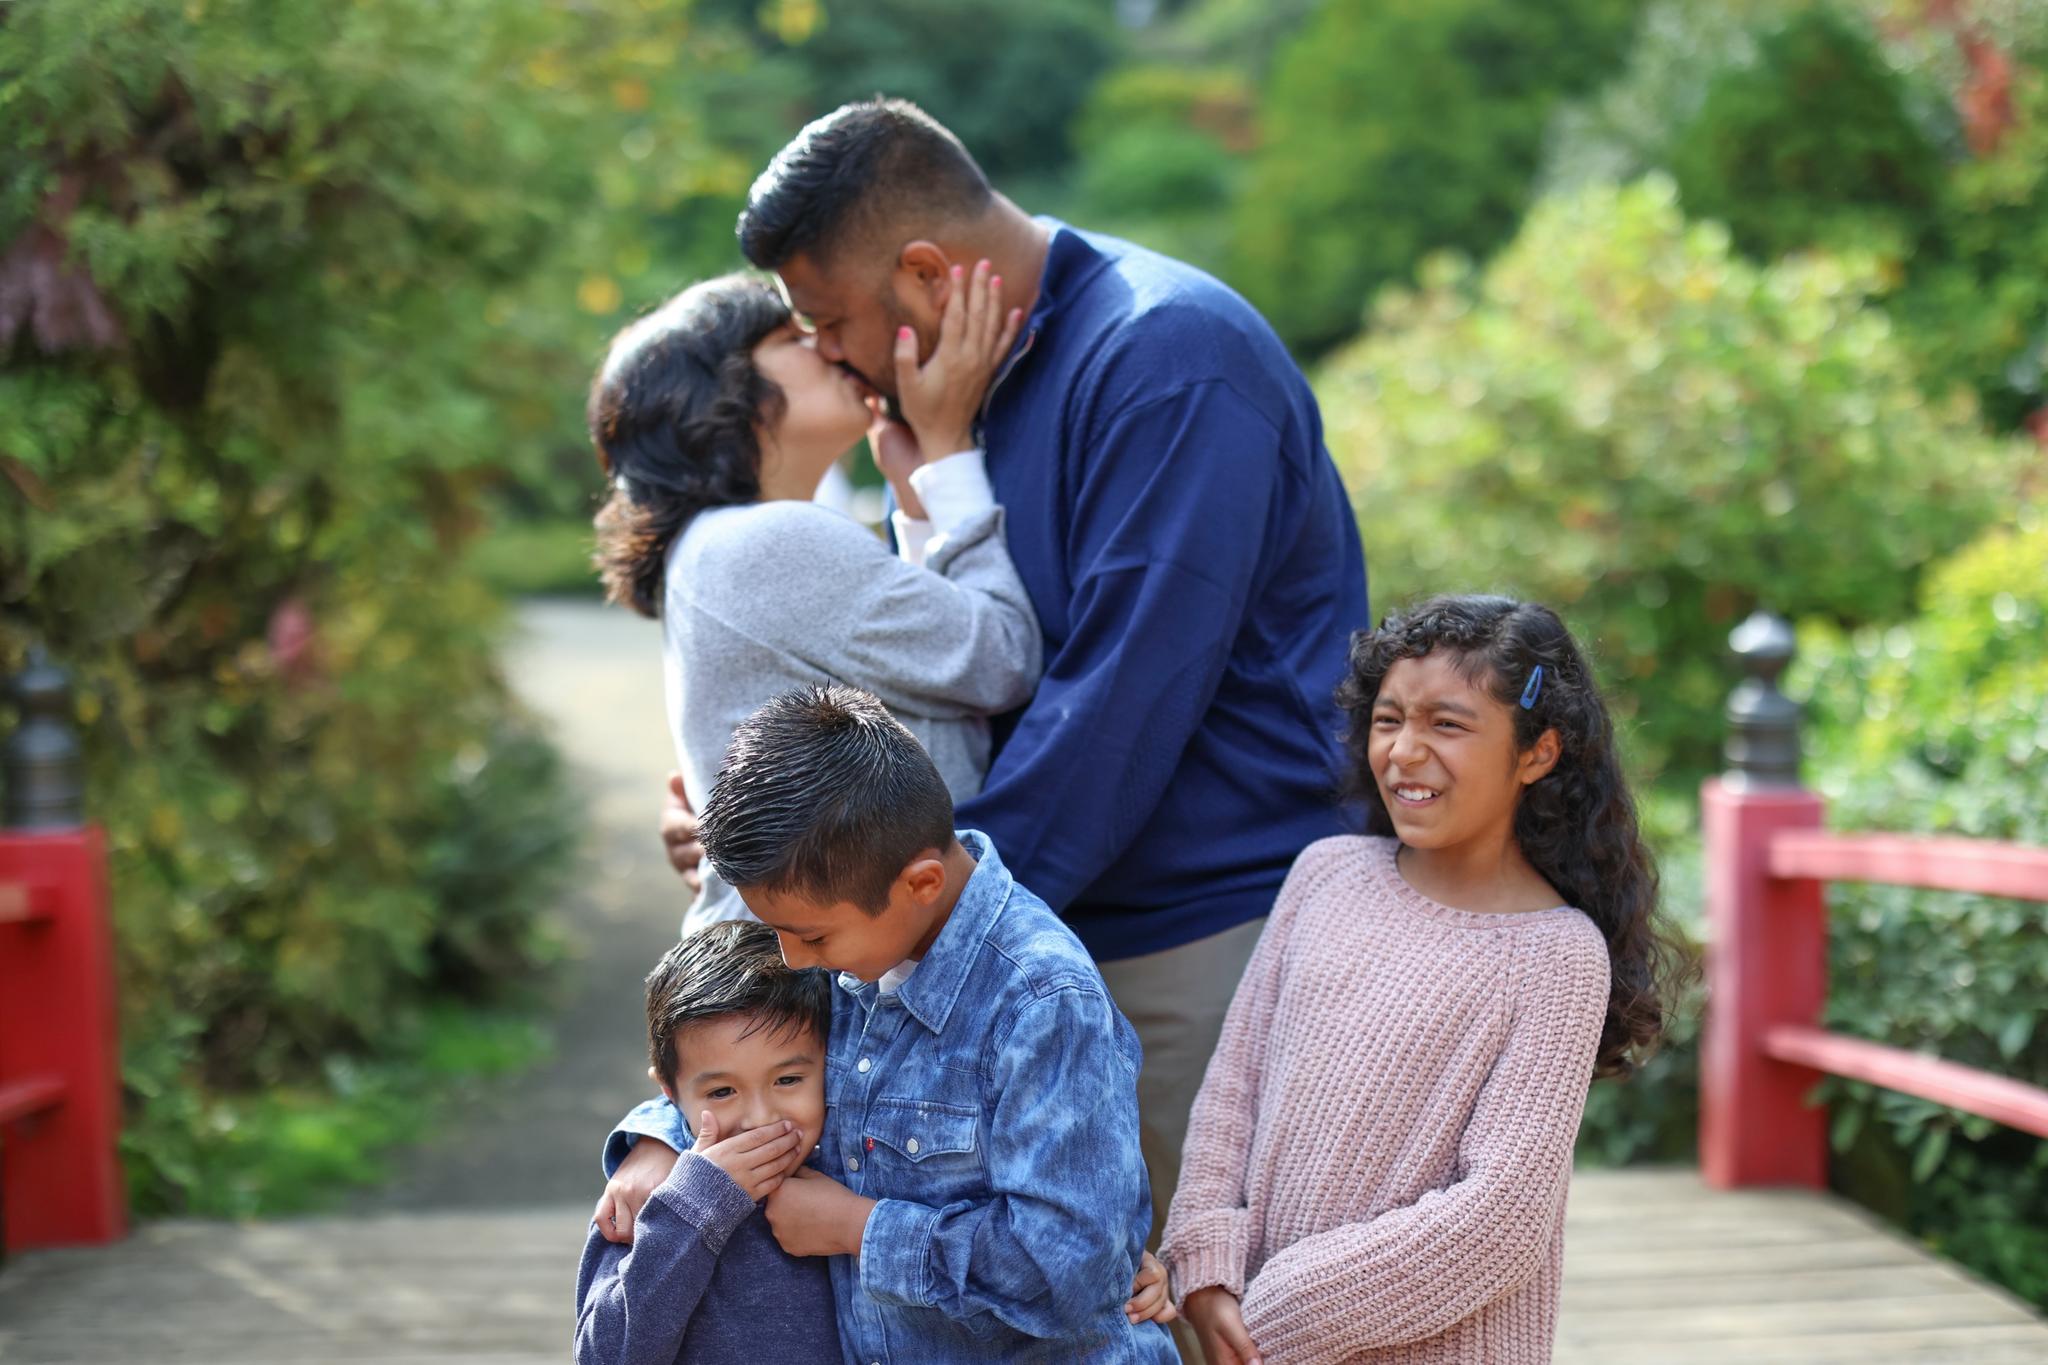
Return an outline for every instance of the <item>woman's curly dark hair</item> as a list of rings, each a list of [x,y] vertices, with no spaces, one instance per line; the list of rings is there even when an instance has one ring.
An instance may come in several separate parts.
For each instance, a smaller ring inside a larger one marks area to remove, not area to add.
[[[1525,751],[1553,729],[1562,745],[1553,771],[1524,789],[1515,813],[1514,835],[1524,856],[1568,902],[1590,916],[1608,942],[1612,988],[1595,1062],[1595,1076],[1625,1077],[1656,1048],[1681,974],[1691,971],[1689,958],[1658,915],[1658,872],[1640,833],[1636,809],[1619,761],[1611,720],[1586,658],[1557,614],[1545,607],[1498,596],[1438,596],[1385,619],[1378,630],[1353,635],[1349,675],[1338,690],[1337,701],[1350,717],[1348,795],[1364,804],[1369,834],[1392,835],[1395,831],[1368,758],[1372,709],[1387,673],[1396,662],[1444,650],[1456,656],[1466,679],[1487,689],[1514,717],[1517,750]],[[1545,670],[1539,692],[1529,709],[1518,704],[1535,667]]]
[[[611,492],[595,517],[598,567],[609,599],[654,619],[660,616],[667,550],[697,514],[712,508],[753,502],[760,498],[758,424],[774,422],[784,401],[781,391],[754,366],[754,346],[790,319],[789,309],[770,283],[756,275],[732,274],[695,284],[618,333],[590,391],[586,419],[599,462],[611,482]]]

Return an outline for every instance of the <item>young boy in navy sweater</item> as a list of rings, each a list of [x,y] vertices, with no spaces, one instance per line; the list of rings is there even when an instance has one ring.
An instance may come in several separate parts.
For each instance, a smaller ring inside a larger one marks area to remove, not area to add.
[[[836,971],[826,1073],[826,1112],[816,1168],[800,1168],[767,1196],[766,1219],[782,1249],[798,1257],[828,1257],[840,1336],[851,1359],[908,1365],[969,1360],[1171,1362],[1177,1359],[1148,1282],[1127,1302],[1151,1219],[1136,1108],[1137,1041],[1079,941],[1044,903],[1012,880],[985,835],[952,829],[952,802],[928,755],[875,698],[844,687],[811,687],[779,697],[738,728],[701,822],[706,856],[778,939],[785,962]],[[632,1186],[670,1154],[643,1140],[600,1207],[631,1222]],[[641,1106],[626,1126],[672,1149],[691,1145],[672,1106]],[[626,1143],[615,1133],[607,1164]]]
[[[756,923],[717,924],[674,945],[646,980],[651,1069],[668,1102],[696,1115],[695,1141],[640,1210],[631,1246],[614,1244],[594,1221],[578,1272],[577,1365],[718,1365],[760,1361],[838,1361],[841,1356],[830,1283],[823,1263],[782,1252],[757,1206],[795,1171],[821,1135],[825,1108],[825,1049],[832,989],[823,971],[791,971],[783,962],[772,931]]]

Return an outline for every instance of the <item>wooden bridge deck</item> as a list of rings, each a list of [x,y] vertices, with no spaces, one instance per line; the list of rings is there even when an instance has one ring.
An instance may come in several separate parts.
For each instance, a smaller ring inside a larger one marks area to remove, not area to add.
[[[12,1365],[203,1361],[213,1365],[300,1365],[307,1362],[380,1362],[384,1365],[538,1365],[567,1358],[574,1264],[586,1210],[580,1206],[519,1213],[450,1212],[250,1224],[161,1223],[110,1250],[38,1252],[0,1269],[0,1361]],[[1839,1201],[1789,1193],[1710,1194],[1691,1172],[1582,1172],[1575,1181],[1567,1239],[1567,1277],[1556,1359],[1560,1365],[1731,1365],[1735,1362],[2048,1362],[2048,1324],[2015,1301],[1911,1246]]]

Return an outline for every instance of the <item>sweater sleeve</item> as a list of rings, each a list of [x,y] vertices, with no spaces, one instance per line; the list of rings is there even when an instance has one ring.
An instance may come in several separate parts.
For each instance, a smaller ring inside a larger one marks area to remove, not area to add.
[[[1181,1168],[1162,1236],[1161,1257],[1168,1268],[1173,1299],[1178,1307],[1194,1290],[1220,1285],[1241,1298],[1250,1243],[1246,1183],[1274,1012],[1282,985],[1287,947],[1302,900],[1317,876],[1319,847],[1311,845],[1292,867],[1234,994],[1190,1115]]]
[[[575,1356],[578,1365],[673,1365],[727,1239],[756,1207],[741,1188],[710,1161],[686,1154],[642,1210],[631,1247],[612,1244],[591,1226],[579,1272]]]
[[[688,588],[693,606],[735,631],[804,660],[823,674],[872,692],[894,711],[940,719],[1000,713],[1020,705],[1030,696],[1042,663],[1040,625],[1007,549],[1002,508],[990,506],[950,528],[938,526],[921,567],[901,559],[871,532],[842,516],[805,504],[764,504],[717,580]]]
[[[1301,1362],[1336,1362],[1360,1353],[1433,1337],[1525,1282],[1540,1269],[1563,1218],[1573,1151],[1609,995],[1606,946],[1588,921],[1578,921],[1572,933],[1533,935],[1520,946],[1514,975],[1517,1001],[1505,1044],[1479,1094],[1458,1145],[1458,1180],[1366,1222],[1343,1224],[1295,1243],[1271,1257],[1246,1289],[1242,1312],[1252,1339],[1269,1357]]]

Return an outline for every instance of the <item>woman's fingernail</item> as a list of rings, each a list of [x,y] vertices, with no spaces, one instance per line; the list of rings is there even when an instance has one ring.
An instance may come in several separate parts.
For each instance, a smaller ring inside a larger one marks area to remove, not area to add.
[[[897,335],[899,340],[906,340],[911,338],[912,334],[912,330],[909,326],[900,327]]]
[[[989,283],[992,290],[999,289],[1002,281],[999,275],[991,276]]]

